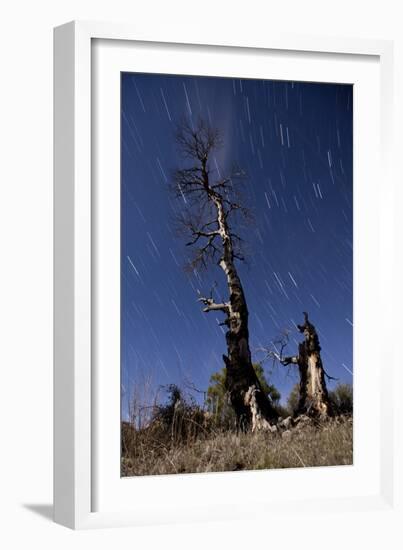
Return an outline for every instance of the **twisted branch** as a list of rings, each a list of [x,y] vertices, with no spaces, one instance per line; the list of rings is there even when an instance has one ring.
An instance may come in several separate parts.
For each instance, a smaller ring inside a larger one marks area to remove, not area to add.
[[[203,308],[203,312],[218,311],[222,311],[227,314],[229,314],[230,309],[230,305],[228,302],[218,303],[214,302],[214,298],[201,297],[197,300],[202,303],[207,307]]]

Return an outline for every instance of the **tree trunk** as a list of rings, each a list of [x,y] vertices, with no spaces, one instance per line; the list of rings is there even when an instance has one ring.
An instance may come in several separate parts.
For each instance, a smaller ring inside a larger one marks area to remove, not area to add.
[[[233,280],[229,283],[230,291],[230,305],[227,320],[228,329],[226,333],[227,355],[222,355],[226,368],[225,386],[228,392],[231,404],[236,414],[239,426],[243,429],[262,430],[273,430],[272,425],[277,421],[277,414],[268,398],[263,392],[252,364],[251,355],[249,347],[248,312],[242,288],[239,281],[237,285]],[[230,269],[227,278],[237,279],[237,274]]]
[[[219,230],[223,245],[223,254],[219,264],[226,276],[229,293],[229,302],[222,304],[227,317],[225,323],[229,329],[226,333],[227,355],[222,355],[226,368],[226,376],[225,383],[231,404],[236,414],[239,426],[243,429],[262,430],[276,430],[273,426],[277,420],[278,416],[268,397],[263,392],[252,363],[249,345],[248,310],[241,282],[235,266],[231,235],[226,220],[226,216],[221,195],[212,192],[210,196],[216,207]]]
[[[319,339],[315,327],[309,322],[307,313],[304,313],[305,321],[303,325],[298,325],[299,331],[304,334],[305,340],[299,344],[299,351],[298,356],[286,357],[281,362],[286,365],[293,363],[298,365],[300,376],[300,394],[298,406],[296,412],[296,416],[303,414],[313,417],[326,417],[332,414],[332,410],[328,395],[325,378],[325,371],[321,360]]]

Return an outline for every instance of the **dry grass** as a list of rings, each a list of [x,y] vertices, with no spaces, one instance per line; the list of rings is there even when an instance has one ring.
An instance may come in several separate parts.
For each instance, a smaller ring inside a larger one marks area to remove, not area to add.
[[[351,465],[353,460],[353,426],[351,418],[339,418],[318,426],[308,425],[295,427],[288,431],[280,433],[236,433],[228,431],[199,433],[197,437],[183,441],[171,441],[147,430],[141,432],[132,430],[126,426],[123,432],[123,442],[121,472],[122,476],[133,476],[184,473],[217,472],[229,471],[340,465]]]

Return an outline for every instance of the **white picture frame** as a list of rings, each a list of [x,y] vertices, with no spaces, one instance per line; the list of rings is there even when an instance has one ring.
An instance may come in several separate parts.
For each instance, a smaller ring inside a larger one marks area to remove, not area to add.
[[[382,169],[385,181],[392,182],[382,194],[376,186],[376,173],[365,173],[364,150],[355,151],[356,170],[363,169],[361,180],[373,181],[370,208],[378,208],[379,219],[371,228],[376,247],[367,249],[367,258],[372,268],[367,287],[362,279],[362,297],[379,283],[380,293],[374,299],[374,307],[379,314],[387,312],[394,281],[392,269],[381,269],[382,265],[392,265],[395,244],[391,214],[394,208],[391,151],[393,108],[393,43],[386,41],[286,35],[256,37],[252,40],[238,38],[232,43],[207,35],[198,40],[185,29],[180,35],[151,36],[130,26],[105,23],[72,22],[55,29],[54,53],[55,69],[55,254],[54,491],[55,521],[72,528],[82,528],[249,517],[236,500],[236,492],[248,496],[248,503],[259,502],[258,510],[249,506],[251,516],[274,511],[274,496],[262,498],[255,489],[262,483],[264,472],[216,474],[208,480],[202,475],[136,478],[137,487],[129,486],[130,480],[117,480],[119,471],[109,475],[119,449],[119,429],[111,413],[111,421],[100,416],[99,400],[110,399],[112,410],[119,394],[113,394],[119,375],[119,363],[113,379],[100,378],[93,359],[99,352],[94,336],[95,327],[104,310],[100,298],[102,287],[96,283],[99,261],[97,249],[101,246],[97,236],[101,229],[96,220],[106,201],[97,197],[93,179],[99,168],[94,157],[98,135],[94,135],[94,123],[97,113],[94,97],[97,80],[95,47],[103,40],[125,48],[138,45],[137,57],[130,52],[129,61],[150,72],[161,70],[161,53],[174,45],[176,52],[196,53],[201,58],[207,49],[211,59],[236,52],[246,58],[254,56],[256,67],[264,55],[292,57],[314,61],[319,56],[328,62],[343,65],[359,55],[364,65],[375,64],[369,72],[363,69],[362,84],[369,87],[371,78],[377,78],[372,106],[380,99],[379,113],[375,113],[372,141],[360,143],[372,148],[369,165]],[[287,512],[296,511],[305,495],[312,511],[322,509],[381,510],[392,509],[394,476],[393,463],[393,401],[384,384],[377,384],[379,372],[374,370],[367,389],[379,392],[376,414],[367,426],[362,415],[358,439],[372,451],[366,469],[358,460],[356,471],[340,473],[336,468],[305,472],[303,480],[295,471],[277,472],[271,479],[271,486],[283,484],[297,487],[296,491],[286,491]],[[361,343],[367,335],[373,343],[369,363],[380,357],[375,339],[379,331],[386,336],[386,322],[379,322],[375,330],[363,314]],[[162,489],[177,493],[175,503],[142,500],[137,506],[130,501],[131,493],[158,494]],[[200,495],[206,485],[226,488],[227,498],[213,505]],[[384,352],[385,361],[381,368],[391,382],[395,358],[392,346]],[[175,73],[180,67],[171,60],[164,60],[165,72]],[[333,490],[326,495],[323,483],[332,470]],[[116,71],[116,52],[105,61],[111,71]],[[298,72],[294,62],[295,79],[315,79],[311,74]],[[108,447],[116,449],[109,459],[100,461],[99,456],[108,456]],[[307,487],[316,485],[322,489],[306,495]],[[97,129],[102,137],[107,126],[97,123]],[[362,215],[362,228],[369,227],[367,218]],[[379,429],[375,444],[370,432]],[[362,396],[363,410],[370,409]],[[115,447],[104,443],[113,439]],[[220,71],[219,61],[215,70]]]

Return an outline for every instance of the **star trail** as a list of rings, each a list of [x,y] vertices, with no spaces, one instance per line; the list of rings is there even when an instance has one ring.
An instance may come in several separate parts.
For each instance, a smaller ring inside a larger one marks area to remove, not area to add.
[[[224,145],[215,155],[211,168],[221,177],[237,167],[246,173],[243,189],[244,200],[251,213],[251,220],[236,227],[244,242],[245,262],[238,265],[249,309],[250,345],[254,362],[264,359],[261,349],[269,346],[285,329],[290,331],[290,343],[284,353],[293,354],[301,337],[295,325],[302,322],[302,311],[307,311],[319,334],[325,370],[341,382],[352,383],[353,371],[353,93],[351,85],[122,73],[121,82],[121,346],[122,414],[127,413],[127,400],[135,388],[148,388],[144,401],[154,398],[160,386],[172,383],[182,385],[191,383],[201,390],[207,389],[210,376],[223,367],[222,354],[227,351],[220,313],[203,313],[197,298],[212,291],[218,300],[227,297],[223,272],[213,263],[207,271],[186,272],[184,267],[190,252],[175,225],[177,215],[186,205],[186,198],[175,198],[168,188],[174,170],[184,165],[175,141],[175,127],[185,117],[192,125],[200,117],[221,131]],[[274,366],[268,360],[264,365],[267,377],[281,392],[283,402],[298,379],[297,369]]]

